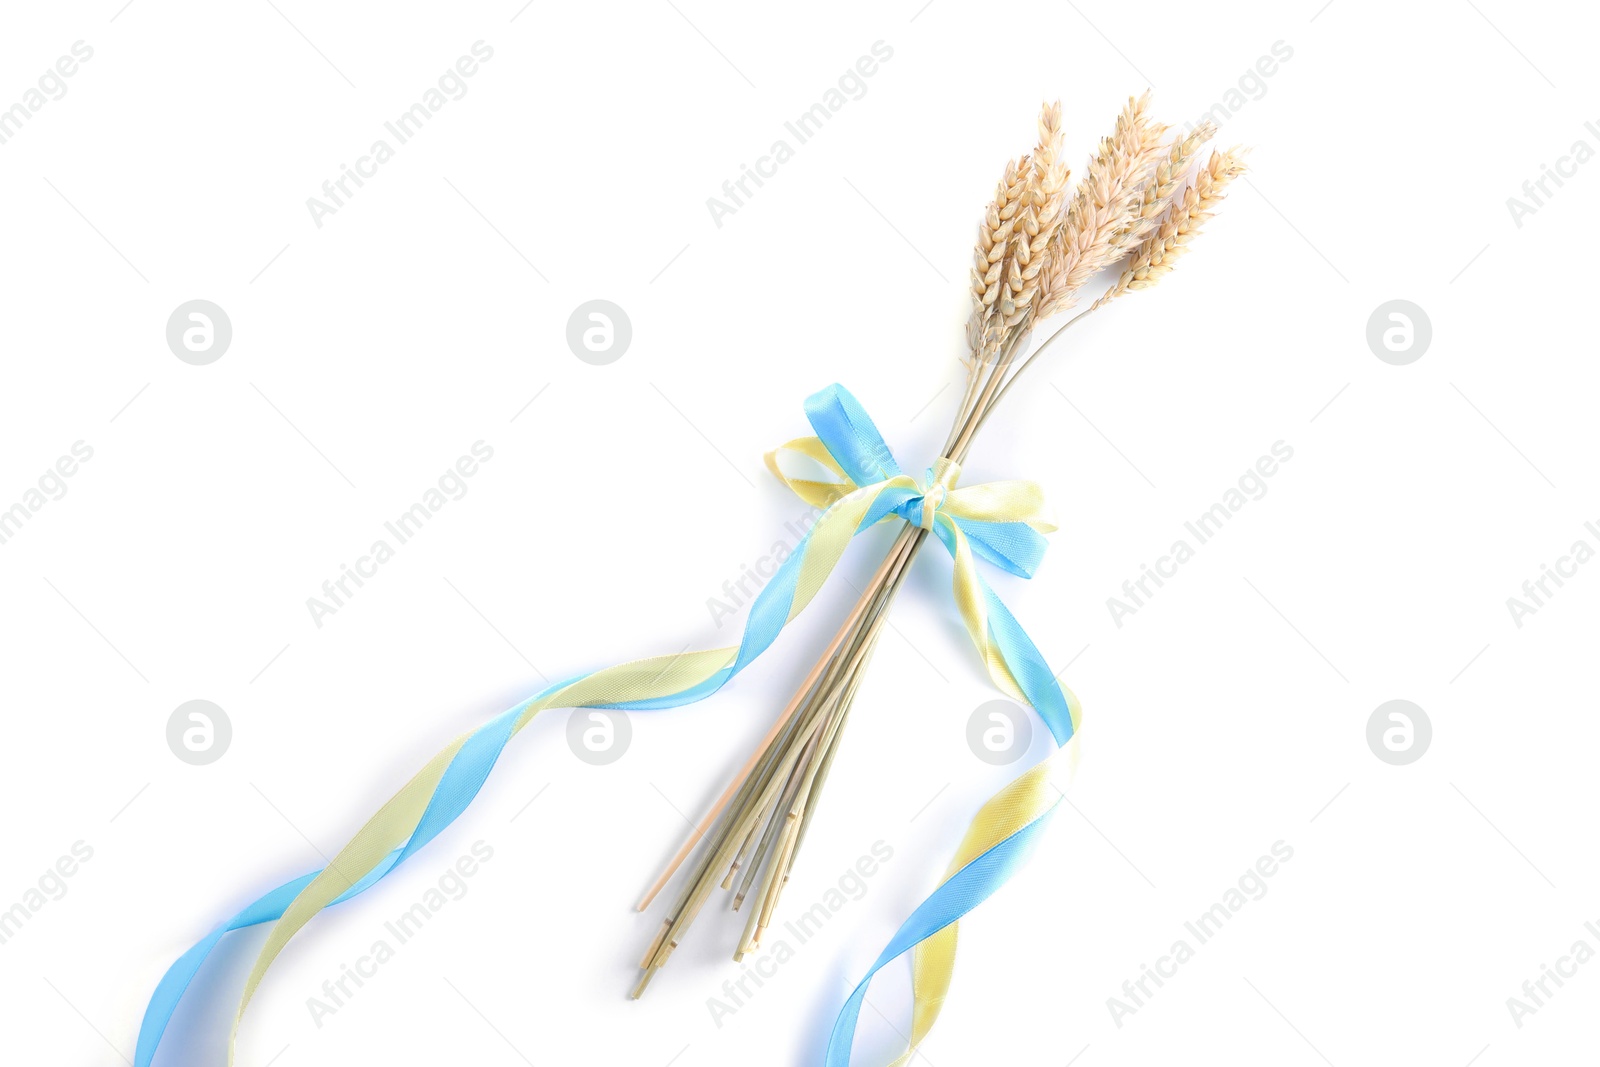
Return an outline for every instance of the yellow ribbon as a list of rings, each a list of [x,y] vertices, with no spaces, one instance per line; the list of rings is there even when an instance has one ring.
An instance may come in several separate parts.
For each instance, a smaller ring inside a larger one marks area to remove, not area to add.
[[[925,488],[903,473],[869,485],[855,486],[815,437],[794,441],[766,457],[770,469],[804,500],[825,509],[811,531],[788,614],[791,620],[813,599],[882,493],[897,489],[922,498],[918,519],[925,528],[943,527],[956,555],[953,588],[964,622],[996,683],[1014,698],[1025,700],[1009,669],[989,640],[986,609],[970,543],[955,519],[1025,523],[1042,534],[1056,528],[1044,514],[1042,492],[1031,482],[1002,482],[958,488],[959,466],[942,460]],[[293,900],[272,927],[247,978],[230,1033],[227,1063],[234,1064],[238,1031],[247,1008],[270,966],[297,933],[317,914],[362,880],[412,837],[453,759],[473,735],[464,733],[442,749],[375,814]],[[737,660],[738,646],[641,659],[597,671],[526,702],[509,728],[512,736],[543,710],[647,701],[678,693],[710,680]],[[1043,764],[1019,778],[984,806],[957,856],[952,873],[973,856],[1043,811]],[[948,987],[955,946],[954,924],[916,949],[914,967],[917,983],[912,1049],[931,1026]],[[787,476],[779,467],[778,455],[789,452],[819,464],[834,477],[827,481]],[[1077,702],[1067,694],[1074,729],[1078,720]]]

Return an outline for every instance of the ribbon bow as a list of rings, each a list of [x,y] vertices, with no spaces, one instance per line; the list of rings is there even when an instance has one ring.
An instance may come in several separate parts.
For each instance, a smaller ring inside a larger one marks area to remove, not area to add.
[[[1024,633],[976,568],[974,556],[1022,578],[1032,578],[1048,544],[1044,535],[1058,529],[1047,513],[1042,489],[1033,481],[1009,480],[956,488],[962,468],[951,459],[940,457],[927,471],[922,485],[904,474],[872,420],[854,396],[838,383],[809,396],[804,407],[817,436],[793,439],[764,457],[769,470],[804,501],[823,509],[866,486],[878,492],[861,528],[894,516],[935,533],[954,558],[953,593],[967,629],[993,680],[1006,694],[1034,705],[1059,744],[1064,744],[1076,728],[1075,712],[1051,676],[1030,678],[1026,687],[1013,671],[1013,664],[1033,674],[1045,665]]]
[[[227,1047],[230,1065],[244,1012],[275,959],[318,912],[364,893],[450,825],[471,803],[511,738],[544,710],[587,707],[647,711],[692,703],[712,695],[764,652],[813,599],[857,533],[892,516],[934,532],[955,559],[953,588],[963,619],[993,679],[1004,691],[1036,708],[1059,746],[1077,730],[1078,704],[1060,685],[1021,627],[977,571],[975,556],[1022,577],[1031,577],[1045,549],[1043,534],[1056,528],[1044,517],[1042,494],[1034,483],[1006,481],[958,488],[959,467],[945,458],[934,463],[922,485],[903,473],[859,402],[836,384],[808,398],[805,410],[818,436],[793,441],[766,457],[769,466],[793,491],[824,510],[751,605],[739,645],[641,659],[597,669],[548,686],[441,749],[364,824],[325,868],[296,878],[266,893],[213,930],[170,966],[151,997],[139,1035],[133,1067],[151,1067],[168,1024],[200,967],[228,933],[264,923],[271,926],[244,984]],[[827,1049],[826,1067],[848,1067],[855,1024],[867,986],[879,968],[908,950],[914,951],[914,1003],[911,1047],[895,1063],[904,1064],[936,1019],[950,981],[958,919],[986,898],[1022,863],[1060,798],[1047,779],[1047,759],[1008,785],[980,809],[938,889],[907,919],[841,1010]],[[810,459],[825,478],[785,474],[784,463]]]

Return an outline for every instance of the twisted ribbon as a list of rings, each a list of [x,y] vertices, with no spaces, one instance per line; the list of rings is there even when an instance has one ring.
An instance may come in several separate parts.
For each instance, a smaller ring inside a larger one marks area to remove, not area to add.
[[[791,441],[766,457],[769,468],[804,500],[826,508],[752,605],[738,646],[648,658],[601,669],[550,686],[448,744],[379,809],[327,866],[277,887],[223,923],[176,960],[158,984],[145,1013],[136,1048],[135,1067],[151,1067],[168,1022],[199,968],[226,933],[256,924],[274,924],[246,980],[229,1038],[228,1063],[232,1065],[240,1020],[266,972],[287,943],[320,911],[364,892],[448,826],[474,799],[505,745],[539,712],[551,708],[664,709],[697,701],[713,694],[761,654],[816,595],[856,533],[894,516],[933,531],[955,560],[953,589],[964,623],[999,688],[1036,709],[1060,746],[1072,736],[1079,719],[1077,702],[1057,682],[1035,646],[975,568],[975,556],[1023,577],[1031,577],[1045,549],[1043,534],[1056,528],[1044,518],[1042,494],[1034,483],[1012,481],[957,488],[959,466],[941,458],[928,472],[925,486],[903,473],[859,401],[837,384],[807,399],[806,414],[818,436]],[[908,1060],[937,1017],[953,970],[957,920],[990,895],[1022,863],[1060,797],[1050,795],[1047,759],[1011,783],[981,808],[938,889],[908,917],[843,1007],[828,1044],[826,1067],[847,1067],[860,1005],[873,975],[893,958],[913,949],[914,1000],[911,1044],[895,1067]],[[780,462],[798,455],[821,466],[830,481],[790,476]]]

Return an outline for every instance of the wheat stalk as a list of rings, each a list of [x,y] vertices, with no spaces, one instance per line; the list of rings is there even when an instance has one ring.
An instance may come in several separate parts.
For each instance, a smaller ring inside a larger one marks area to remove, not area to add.
[[[1017,160],[1009,162],[980,228],[974,255],[972,296],[973,308],[968,324],[968,342],[974,363],[982,362],[992,347],[999,348],[1000,337],[991,329],[1007,268],[1007,255],[1030,173],[1030,158],[1025,155]]]
[[[1034,151],[1008,163],[981,223],[974,254],[968,327],[967,387],[941,455],[963,463],[978,431],[1018,377],[1072,325],[1123,292],[1152,285],[1164,275],[1217,205],[1227,184],[1243,170],[1238,150],[1215,154],[1186,187],[1184,181],[1190,163],[1215,130],[1208,124],[1167,145],[1166,128],[1148,116],[1149,93],[1130,100],[1069,198],[1058,103],[1043,106]],[[841,626],[754,753],[638,905],[643,911],[689,856],[699,850],[682,890],[642,961],[638,997],[671,955],[716,886],[734,891],[733,910],[751,902],[745,928],[736,947],[735,960],[759,947],[813,815],[857,691],[895,597],[929,531],[906,526]],[[1132,261],[1109,293],[1071,319],[1026,358],[1018,358],[1035,323],[1074,304],[1084,281],[1132,253]]]
[[[1049,248],[1062,223],[1068,167],[1062,158],[1062,133],[1060,125],[1060,103],[1056,102],[1043,108],[1038,124],[1039,142],[1031,158],[1032,164],[1022,197],[1023,208],[1011,238],[1009,276],[999,301],[1003,327],[1007,332],[1017,328],[1040,289],[1043,271],[1049,259]]]
[[[1133,252],[1158,225],[1175,195],[1181,193],[1191,161],[1216,132],[1216,125],[1208,121],[1200,124],[1188,136],[1175,139],[1171,145],[1166,158],[1158,164],[1145,188],[1139,205],[1117,237],[1118,258]]]
[[[1241,148],[1235,147],[1212,153],[1206,165],[1198,169],[1194,182],[1186,188],[1182,197],[1170,203],[1157,230],[1138,247],[1130,263],[1114,285],[1091,306],[1091,311],[1130,291],[1150,288],[1174,268],[1177,260],[1187,249],[1189,243],[1220,204],[1229,183],[1246,169]]]
[[[1167,128],[1149,117],[1149,93],[1130,99],[1117,118],[1113,134],[1103,140],[1075,192],[1066,220],[1053,244],[1038,317],[1042,320],[1073,306],[1082,284],[1121,256],[1120,236],[1134,223],[1151,170],[1166,150],[1162,142]]]

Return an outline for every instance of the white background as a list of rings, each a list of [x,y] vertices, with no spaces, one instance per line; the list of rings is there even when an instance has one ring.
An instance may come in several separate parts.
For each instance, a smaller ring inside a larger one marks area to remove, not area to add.
[[[79,39],[94,55],[0,152],[5,373],[0,402],[0,507],[14,504],[80,439],[95,455],[0,551],[5,718],[0,908],[12,906],[79,840],[94,854],[0,951],[0,1059],[111,1064],[131,1059],[143,1004],[170,961],[237,906],[328,856],[436,748],[551,679],[634,657],[732,641],[705,606],[803,510],[763,473],[761,452],[804,431],[801,398],[835,379],[857,392],[911,470],[932,459],[954,406],[973,227],[1005,159],[1030,145],[1039,100],[1061,96],[1076,171],[1127,95],[1153,85],[1162,116],[1184,123],[1218,102],[1281,40],[1293,55],[1253,89],[1223,135],[1254,146],[1253,170],[1172,278],[1087,322],[983,434],[965,479],[1038,478],[1064,520],[1036,580],[993,579],[1087,709],[1069,796],[1033,864],[965,924],[955,986],[924,1063],[1569,1064],[1592,1052],[1600,965],[1582,968],[1519,1028],[1505,1004],[1599,920],[1592,652],[1600,566],[1585,567],[1518,628],[1505,603],[1596,521],[1591,164],[1517,227],[1505,200],[1593,131],[1592,17],[1574,5],[1475,3],[973,4],[508,3],[349,5],[112,1],[6,9],[0,39],[0,106],[10,106]],[[792,918],[881,839],[895,856],[750,1002],[717,1026],[705,1003],[740,968],[727,960],[740,920],[710,912],[641,1003],[624,996],[657,921],[630,904],[759,736],[893,533],[865,535],[831,588],[762,661],[706,705],[634,717],[632,749],[607,768],[578,762],[554,711],[517,737],[469,813],[378,889],[317,919],[270,972],[241,1032],[240,1063],[816,1064],[837,1006],[892,930],[934,884],[975,806],[1018,770],[980,764],[964,741],[968,714],[993,695],[948,600],[948,562],[927,552],[896,608],[783,906]],[[480,439],[495,455],[423,533],[318,629],[305,602]],[[319,1028],[306,1002],[481,839],[494,856],[416,939]],[[1120,628],[1105,605],[1280,439],[1295,455],[1217,537]],[[493,60],[320,229],[305,205],[480,39]],[[1228,926],[1119,1027],[1107,1003],[1281,839],[1295,854]],[[816,137],[719,228],[705,205],[880,40],[894,53]],[[220,1064],[224,1025],[262,933],[233,935],[178,1018],[161,1063]],[[186,766],[166,748],[167,717],[189,699],[214,700],[232,719],[232,747],[212,766]],[[594,297],[626,308],[634,340],[611,366],[581,363],[564,343],[567,316]],[[172,309],[200,297],[227,310],[234,341],[211,366],[180,363],[163,336]],[[1434,741],[1418,763],[1389,767],[1366,747],[1368,716],[1396,697],[1426,709]],[[1369,314],[1396,297],[1426,309],[1434,340],[1410,366],[1381,363],[1364,339]],[[861,1062],[881,1064],[906,1016],[904,971],[891,967],[865,1011]]]

